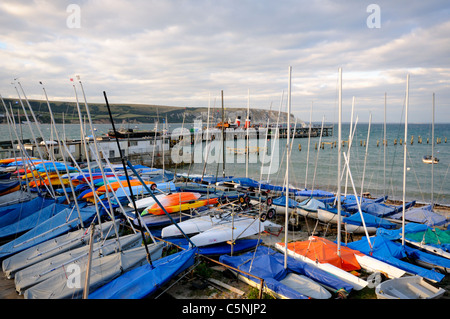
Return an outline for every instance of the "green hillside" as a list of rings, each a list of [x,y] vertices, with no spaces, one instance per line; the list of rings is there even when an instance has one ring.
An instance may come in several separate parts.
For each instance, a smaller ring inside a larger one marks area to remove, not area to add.
[[[119,123],[123,121],[141,123],[154,123],[159,118],[160,123],[164,119],[171,123],[180,123],[184,120],[187,123],[191,123],[196,119],[201,119],[206,120],[208,110],[207,107],[180,107],[156,105],[134,104],[122,104],[110,104],[111,112],[115,120]],[[75,102],[51,101],[50,104],[56,123],[64,123],[79,123],[79,118],[77,108]],[[89,103],[89,108],[93,123],[109,123],[110,120],[106,104],[98,103]],[[28,100],[39,122],[44,123],[50,123],[50,117],[46,100]],[[19,113],[21,121],[26,120],[21,104],[17,99],[4,99],[8,108],[11,106],[16,120]],[[245,120],[247,110],[244,108],[230,108],[225,110],[225,118],[233,121],[238,116]],[[251,109],[251,116],[254,122],[267,122],[268,110]],[[87,115],[84,103],[80,103],[80,107],[83,119]],[[217,112],[218,108],[216,108],[215,117],[214,121],[217,122],[221,120],[221,112]],[[24,100],[25,109],[27,110],[30,120],[33,120],[27,106]],[[277,116],[277,112],[271,111],[270,114],[271,119]]]

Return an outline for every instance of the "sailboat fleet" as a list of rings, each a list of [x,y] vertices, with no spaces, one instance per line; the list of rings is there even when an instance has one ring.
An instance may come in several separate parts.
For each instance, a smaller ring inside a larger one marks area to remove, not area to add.
[[[414,202],[406,202],[406,163],[403,178],[403,204],[399,206],[386,204],[386,196],[371,200],[363,196],[363,185],[358,195],[351,172],[350,146],[347,152],[342,152],[342,70],[339,68],[339,123],[338,130],[337,187],[335,193],[307,187],[295,190],[289,183],[289,160],[292,144],[289,133],[286,139],[286,171],[283,186],[273,185],[261,177],[259,181],[248,178],[248,165],[245,177],[226,176],[223,166],[223,177],[193,176],[182,174],[167,175],[166,171],[133,164],[123,156],[121,165],[112,165],[102,154],[96,139],[86,139],[84,111],[91,131],[95,135],[82,82],[78,80],[85,103],[78,102],[77,86],[73,84],[80,124],[81,141],[86,154],[91,154],[84,168],[77,163],[58,134],[46,90],[42,85],[59,149],[72,161],[58,161],[46,142],[39,146],[36,134],[42,135],[38,125],[36,131],[31,127],[37,120],[19,81],[14,84],[38,153],[32,157],[20,142],[12,110],[1,100],[20,156],[0,161],[3,171],[0,176],[0,258],[4,275],[9,280],[13,280],[17,292],[26,298],[43,299],[79,298],[92,299],[132,299],[152,297],[174,278],[195,267],[195,260],[208,255],[231,269],[239,279],[277,298],[298,299],[350,298],[357,290],[374,289],[377,298],[390,299],[441,298],[446,291],[435,286],[450,272],[450,235],[447,218],[433,211],[433,205],[416,207]],[[291,221],[303,219],[319,224],[337,226],[337,239],[331,240],[311,233],[307,240],[289,239]],[[409,91],[409,74],[406,91],[405,134],[406,141]],[[341,233],[359,235],[359,240],[349,242],[341,239]],[[289,67],[288,114],[291,114],[291,67]],[[105,92],[105,98],[114,132],[114,122]],[[357,119],[349,135],[350,145]],[[349,182],[354,194],[346,194]],[[284,216],[284,224],[278,222],[277,216]],[[177,252],[168,254],[171,247],[177,247]],[[345,175],[345,195],[341,186]],[[404,157],[406,161],[407,146],[404,142]],[[288,129],[292,125],[288,116]]]

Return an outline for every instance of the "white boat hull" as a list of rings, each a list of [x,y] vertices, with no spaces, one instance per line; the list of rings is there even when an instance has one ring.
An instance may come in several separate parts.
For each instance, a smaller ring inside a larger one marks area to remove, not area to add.
[[[323,287],[305,276],[292,273],[289,273],[284,279],[280,280],[280,284],[281,283],[299,292],[304,295],[309,297],[313,299],[327,299],[331,298],[331,293]],[[239,274],[237,275],[238,279],[249,285],[258,289],[260,289],[261,284]],[[263,292],[267,293],[279,299],[289,299],[289,298],[281,294],[267,288],[267,286],[263,286]]]
[[[297,208],[297,213],[302,216],[309,218],[316,219],[318,219],[318,215],[317,211],[311,211],[300,208]]]
[[[422,277],[418,276],[408,276],[403,278],[392,279],[385,281],[379,284],[375,289],[376,294],[378,299],[437,299],[442,297],[445,292],[444,289],[435,287],[425,281]]]
[[[316,267],[336,276],[337,277],[353,286],[354,290],[360,290],[367,286],[368,282],[351,274],[351,273],[345,271],[335,266],[328,263],[320,263],[312,260],[302,255],[296,253],[288,249],[288,255],[289,255],[296,259],[301,260],[315,266]],[[277,242],[276,248],[282,252],[285,252],[285,247]]]
[[[366,255],[361,255],[355,254],[356,259],[363,269],[371,273],[380,273],[384,275],[389,278],[399,278],[403,276],[406,272],[401,269]]]
[[[204,232],[217,225],[223,224],[223,223],[227,224],[232,220],[231,215],[224,218],[216,216],[211,216],[208,214],[196,217],[177,223],[183,232],[187,235],[192,235]],[[182,234],[179,228],[174,225],[169,225],[171,226],[164,227],[161,234],[162,238],[181,236]],[[244,219],[241,217],[235,217],[235,221],[238,221]]]
[[[148,207],[156,203],[153,197],[149,196],[135,201],[136,208],[139,209],[143,209]],[[167,196],[164,194],[160,194],[155,196],[158,200],[159,202],[163,197]],[[134,208],[133,205],[133,203],[129,203],[128,206],[132,208]]]
[[[318,219],[322,222],[324,223],[337,224],[338,219],[338,215],[332,212],[322,209],[319,208],[317,212],[318,214]],[[344,216],[341,216],[341,220],[343,217]]]
[[[363,226],[361,225],[356,225],[344,223],[345,229],[347,233],[356,234],[365,234],[365,230]],[[376,227],[366,227],[367,231],[369,235],[374,234],[376,233],[377,229]]]
[[[275,227],[282,227],[269,221],[259,222],[259,219],[247,218],[239,221],[224,223],[215,226],[199,234],[195,235],[190,238],[191,242],[198,247],[221,243],[251,236],[263,232],[266,228]]]
[[[275,208],[277,214],[285,215],[286,213],[286,207],[284,206],[272,205],[273,208]],[[288,208],[288,214],[294,213],[296,212],[296,208]]]

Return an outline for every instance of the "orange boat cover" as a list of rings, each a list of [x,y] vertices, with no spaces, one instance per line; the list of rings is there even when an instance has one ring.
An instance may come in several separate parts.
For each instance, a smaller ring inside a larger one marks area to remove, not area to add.
[[[138,186],[143,184],[138,180],[130,180],[129,184],[126,180],[122,180],[124,181],[117,181],[113,182],[108,185],[108,191],[111,191],[111,189],[116,190],[120,188],[120,184],[121,185],[125,187],[128,187],[128,185],[133,186]],[[98,193],[105,193],[106,191],[106,185],[100,186],[97,190]],[[143,182],[147,185],[156,184],[153,182],[149,181],[145,181]]]
[[[312,260],[322,263],[329,263],[346,271],[358,270],[362,268],[356,260],[355,254],[361,254],[361,253],[344,246],[340,247],[341,254],[340,258],[337,253],[337,244],[331,241],[321,237],[311,236],[309,240],[288,243],[288,250],[292,251],[298,254],[306,257]],[[284,242],[279,244],[284,246]]]
[[[165,207],[174,206],[186,203],[190,201],[192,201],[196,200],[201,197],[201,193],[189,192],[178,192],[180,193],[176,193],[170,194],[164,197],[160,200],[159,201],[161,205]],[[156,203],[152,205],[150,209],[156,209],[161,207]]]

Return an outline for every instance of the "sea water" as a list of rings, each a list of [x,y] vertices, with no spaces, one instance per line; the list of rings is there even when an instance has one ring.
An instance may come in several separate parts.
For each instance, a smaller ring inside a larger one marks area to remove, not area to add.
[[[400,140],[404,141],[404,124],[386,124],[387,147],[383,147],[384,125],[380,123],[371,123],[369,132],[367,123],[357,123],[350,150],[346,142],[341,150],[349,158],[350,174],[343,170],[345,163],[343,156],[341,160],[343,175],[341,182],[341,193],[353,194],[352,179],[357,192],[368,192],[375,197],[386,195],[391,199],[401,200],[403,195],[403,175],[404,145],[400,145]],[[432,124],[408,124],[406,167],[406,201],[414,200],[428,204],[432,198],[435,203],[450,205],[450,142],[445,140],[450,137],[450,124],[435,124],[434,135],[436,140],[440,139],[441,143],[434,145],[434,155],[440,160],[438,165],[423,164],[422,157],[432,153]],[[329,144],[337,141],[338,127],[335,123],[333,136],[323,137],[321,141],[319,137],[291,139],[291,149],[289,165],[289,184],[297,188],[320,189],[332,192],[337,192],[337,176],[338,148]],[[276,149],[272,150],[269,143],[267,157],[251,155],[253,160],[247,165],[243,160],[230,160],[229,154],[225,163],[225,176],[247,177],[283,186],[286,174],[286,139],[280,139]],[[223,165],[221,156],[216,156],[217,161],[205,159],[196,163],[180,165],[172,169],[178,173],[201,174],[223,176]],[[80,139],[80,126],[76,124],[57,124],[59,138]],[[85,135],[103,136],[113,127],[109,124],[95,124],[94,133],[87,129]],[[56,137],[49,124],[41,124],[40,128],[45,139],[55,139]],[[138,130],[151,130],[155,128],[155,124],[127,124],[121,126]],[[164,127],[170,132],[183,126],[189,130],[194,124],[171,123]],[[32,137],[27,125],[21,124],[19,132],[21,138],[28,139]],[[342,140],[349,141],[350,124],[346,123],[342,125]],[[8,125],[0,125],[0,133],[4,140],[9,140],[10,133]],[[204,142],[199,146],[203,154],[208,153],[208,143]],[[261,168],[272,165],[270,174],[261,174]],[[265,138],[258,141],[260,147],[265,145]],[[319,141],[325,143],[323,149],[319,147]],[[420,137],[423,143],[418,143]],[[393,144],[397,139],[397,145]]]

